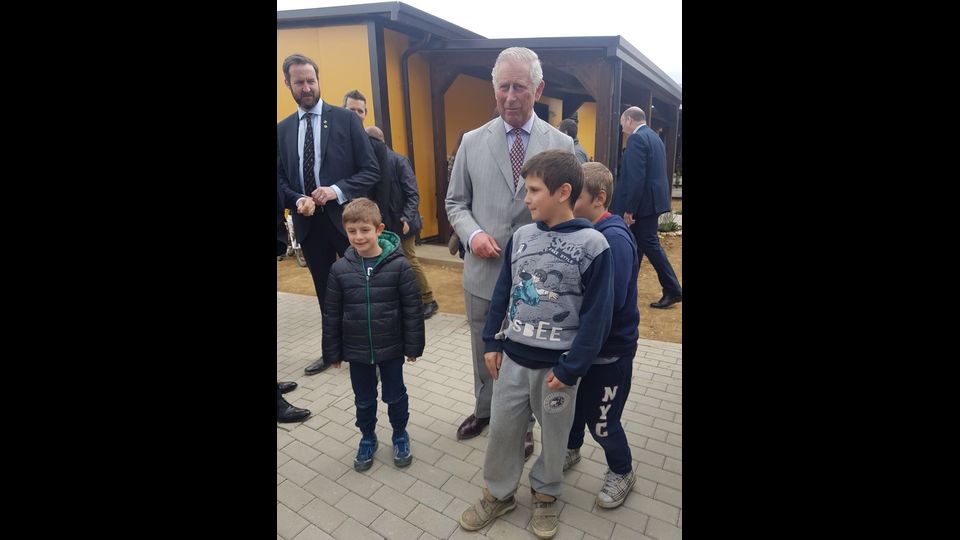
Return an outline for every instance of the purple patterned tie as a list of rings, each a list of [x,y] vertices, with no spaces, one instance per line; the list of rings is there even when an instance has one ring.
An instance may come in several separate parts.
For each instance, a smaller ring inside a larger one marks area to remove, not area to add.
[[[522,131],[520,128],[515,128],[513,132],[515,136],[515,141],[511,148],[510,155],[512,166],[514,189],[516,194],[524,157],[524,149],[521,135]]]

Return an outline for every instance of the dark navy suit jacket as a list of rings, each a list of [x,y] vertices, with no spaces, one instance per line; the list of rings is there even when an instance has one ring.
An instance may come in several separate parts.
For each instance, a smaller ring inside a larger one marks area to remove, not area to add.
[[[614,193],[609,212],[620,215],[630,211],[635,219],[668,212],[671,208],[671,188],[666,175],[666,157],[664,144],[658,135],[645,124],[629,137],[621,160],[620,173],[614,188]]]
[[[352,111],[323,102],[320,125],[319,186],[331,186],[335,183],[348,200],[364,196],[379,179],[379,166],[368,138],[358,116]],[[297,240],[303,244],[309,236],[314,223],[322,219],[329,219],[340,232],[346,236],[342,223],[342,206],[335,200],[329,201],[322,207],[318,205],[315,214],[308,218],[296,212],[296,201],[306,195],[300,181],[301,167],[298,151],[298,140],[299,114],[295,112],[277,124],[278,181],[282,189],[284,206],[292,212]]]

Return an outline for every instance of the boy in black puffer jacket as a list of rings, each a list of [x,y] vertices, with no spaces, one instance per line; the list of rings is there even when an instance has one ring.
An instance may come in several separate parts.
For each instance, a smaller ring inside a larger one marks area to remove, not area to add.
[[[357,412],[356,424],[362,434],[354,469],[361,471],[369,469],[378,446],[376,434],[377,376],[376,371],[379,366],[383,387],[383,401],[388,405],[388,416],[393,429],[394,461],[396,466],[405,467],[411,463],[410,442],[406,427],[409,416],[407,394],[402,375],[403,358],[412,363],[423,353],[425,338],[422,305],[414,273],[403,255],[398,235],[385,230],[379,209],[374,202],[366,198],[356,198],[343,209],[343,223],[351,246],[330,269],[323,313],[323,355],[325,362],[339,368],[341,361],[351,362],[350,373]]]

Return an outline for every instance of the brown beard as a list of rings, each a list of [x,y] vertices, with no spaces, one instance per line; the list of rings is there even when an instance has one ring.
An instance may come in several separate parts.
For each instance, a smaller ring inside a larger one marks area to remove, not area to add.
[[[307,95],[314,98],[315,105],[318,100],[318,97],[316,96],[311,92],[309,94],[303,93],[300,94],[299,98],[295,95],[293,95],[294,99],[298,106],[303,106],[304,96]],[[292,90],[291,93],[293,94]]]

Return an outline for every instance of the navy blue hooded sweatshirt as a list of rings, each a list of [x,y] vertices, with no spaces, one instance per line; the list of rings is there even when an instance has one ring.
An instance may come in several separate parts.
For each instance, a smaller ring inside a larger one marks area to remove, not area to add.
[[[637,286],[639,259],[634,236],[620,215],[611,215],[603,217],[595,224],[595,228],[604,235],[610,246],[610,250],[613,261],[613,315],[609,335],[598,356],[603,357],[635,356],[639,335],[638,326],[640,317],[637,302],[638,293]]]

